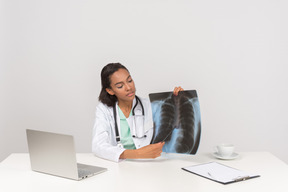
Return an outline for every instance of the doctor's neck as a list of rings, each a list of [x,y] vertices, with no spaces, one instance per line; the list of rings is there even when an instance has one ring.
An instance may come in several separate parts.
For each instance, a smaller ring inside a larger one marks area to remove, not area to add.
[[[119,107],[122,111],[126,117],[128,117],[132,108],[133,101],[118,101],[118,105]]]

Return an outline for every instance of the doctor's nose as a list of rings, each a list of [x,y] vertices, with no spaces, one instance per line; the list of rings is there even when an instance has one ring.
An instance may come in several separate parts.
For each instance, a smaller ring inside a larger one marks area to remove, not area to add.
[[[130,87],[127,83],[126,88],[127,91],[131,90],[131,85]]]

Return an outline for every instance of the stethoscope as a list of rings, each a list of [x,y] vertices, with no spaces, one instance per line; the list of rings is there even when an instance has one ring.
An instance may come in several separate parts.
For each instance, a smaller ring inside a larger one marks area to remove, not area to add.
[[[121,145],[120,137],[118,129],[118,127],[116,115],[116,105],[113,106],[113,111],[115,126],[116,141],[118,146],[122,146],[123,147],[122,143]],[[132,114],[135,118],[135,113],[134,111],[136,107],[138,104],[139,103],[141,107],[142,111],[142,115],[144,118],[144,109],[143,105],[141,101],[138,97],[138,96],[135,95],[136,101],[136,102],[132,110]],[[132,135],[133,138],[144,138],[148,136],[144,134],[143,136],[137,136],[137,133],[136,135]],[[144,121],[143,122],[144,124]]]

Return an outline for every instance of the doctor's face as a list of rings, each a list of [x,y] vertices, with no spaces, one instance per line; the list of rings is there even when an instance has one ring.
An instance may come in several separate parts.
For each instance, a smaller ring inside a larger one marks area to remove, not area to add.
[[[120,102],[132,102],[135,96],[136,89],[135,86],[134,82],[131,76],[127,70],[120,68],[119,70],[113,73],[110,77],[110,88],[107,88],[106,91],[111,95],[115,95],[117,98],[119,103]]]

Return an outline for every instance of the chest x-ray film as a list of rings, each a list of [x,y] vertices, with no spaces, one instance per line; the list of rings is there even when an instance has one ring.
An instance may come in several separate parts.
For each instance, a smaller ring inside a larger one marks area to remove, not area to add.
[[[165,140],[165,144],[163,148],[163,152],[171,153],[175,153],[196,154],[197,150],[199,146],[201,131],[201,127],[200,108],[196,90],[191,90],[187,91],[182,91],[176,96],[171,92],[156,93],[148,94],[151,102],[153,116],[154,126],[154,135],[152,139],[152,143],[157,143]]]

